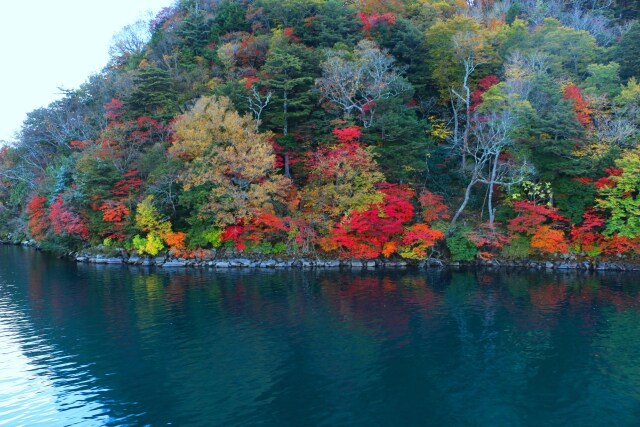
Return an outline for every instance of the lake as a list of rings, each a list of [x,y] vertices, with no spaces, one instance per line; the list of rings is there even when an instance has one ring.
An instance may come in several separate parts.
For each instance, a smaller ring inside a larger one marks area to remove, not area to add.
[[[222,271],[77,264],[24,248],[0,245],[0,426],[143,426],[339,426],[640,426],[640,276],[629,274],[490,270],[364,271],[236,270]]]

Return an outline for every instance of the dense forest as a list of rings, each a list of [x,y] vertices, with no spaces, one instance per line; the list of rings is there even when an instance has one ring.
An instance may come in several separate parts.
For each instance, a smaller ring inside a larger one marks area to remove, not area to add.
[[[33,239],[48,250],[119,249],[151,255],[166,251],[177,257],[203,257],[240,252],[273,256],[315,256],[371,259],[379,257],[472,259],[550,257],[564,254],[592,258],[611,255],[638,256],[640,245],[640,1],[621,0],[179,0],[147,22],[134,22],[114,36],[108,65],[77,89],[67,90],[59,100],[28,114],[15,144],[0,149],[0,237]]]

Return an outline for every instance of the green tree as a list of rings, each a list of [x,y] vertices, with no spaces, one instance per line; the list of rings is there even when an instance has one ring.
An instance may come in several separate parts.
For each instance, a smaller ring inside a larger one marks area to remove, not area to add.
[[[177,110],[175,89],[173,80],[167,71],[158,67],[152,65],[142,68],[134,80],[134,87],[126,103],[127,105],[129,114],[133,117],[148,116],[155,118],[167,119],[172,117]]]
[[[621,89],[620,94],[614,99],[615,111],[619,115],[630,120],[637,125],[640,125],[640,84],[633,76]]]
[[[397,98],[386,103],[380,109],[376,123],[370,128],[365,136],[365,140],[373,146],[381,169],[390,182],[407,182],[414,183],[423,178],[426,171],[426,160],[430,147],[430,141],[426,132],[426,122],[419,119],[414,108],[405,105],[401,99]]]
[[[576,176],[584,175],[573,155],[576,140],[582,136],[584,131],[576,117],[572,101],[563,98],[560,84],[547,74],[538,74],[533,78],[530,94],[528,98],[535,112],[534,116],[524,124],[526,135],[524,139],[534,155],[531,158],[540,176],[543,180],[552,182],[560,175],[570,174]]]
[[[538,47],[544,52],[549,55],[548,62],[549,68],[554,75],[559,76],[566,74],[568,72],[577,77],[585,77],[587,73],[587,66],[595,61],[596,58],[603,53],[598,46],[594,37],[586,31],[573,28],[562,25],[559,21],[553,18],[546,18],[543,24],[533,33],[532,42],[533,46]]]
[[[607,185],[600,189],[596,206],[609,211],[610,215],[606,222],[605,235],[618,234],[625,237],[634,238],[640,235],[640,148],[626,152],[623,156],[615,161],[616,166],[622,170],[621,175],[611,176],[612,185]]]
[[[505,16],[505,22],[510,25],[514,23],[516,19],[522,19],[526,17],[525,11],[521,4],[516,2],[516,3],[511,4]]]
[[[620,65],[620,77],[625,81],[633,77],[640,78],[640,21],[635,21],[628,31],[624,34],[618,43],[615,52],[615,59]]]
[[[362,25],[356,16],[356,10],[350,5],[338,0],[326,0],[318,4],[313,15],[306,18],[304,25],[295,27],[295,33],[305,45],[320,48],[333,48],[338,43],[350,46],[355,46],[360,38],[359,30]]]
[[[214,16],[211,32],[216,36],[221,36],[230,32],[243,31],[249,30],[249,26],[246,20],[246,11],[240,3],[232,0],[224,0],[219,4],[215,18]]]
[[[200,10],[192,10],[182,21],[176,33],[182,38],[182,45],[181,60],[187,64],[195,62],[195,57],[202,55],[205,47],[210,39],[210,25],[204,11]]]
[[[589,75],[585,80],[584,84],[586,89],[586,93],[596,96],[606,95],[611,100],[619,94],[621,89],[620,84],[621,82],[619,74],[620,66],[618,63],[612,62],[608,64],[590,64],[587,68]]]
[[[278,31],[272,36],[272,45],[262,70],[264,78],[263,82],[273,94],[268,114],[269,120],[274,128],[281,131],[284,136],[289,135],[290,122],[295,119],[305,117],[310,113],[311,105],[311,88],[314,80],[309,73],[310,58],[303,46],[288,41],[286,37]]]

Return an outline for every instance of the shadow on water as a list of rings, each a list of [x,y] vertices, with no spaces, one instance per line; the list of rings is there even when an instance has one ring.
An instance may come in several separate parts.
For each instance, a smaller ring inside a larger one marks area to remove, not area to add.
[[[73,264],[22,248],[0,247],[0,345],[0,424],[59,425],[367,425],[515,425],[640,425],[640,276],[627,274],[543,273],[537,271],[453,270],[370,272],[271,270],[177,270],[119,266]]]

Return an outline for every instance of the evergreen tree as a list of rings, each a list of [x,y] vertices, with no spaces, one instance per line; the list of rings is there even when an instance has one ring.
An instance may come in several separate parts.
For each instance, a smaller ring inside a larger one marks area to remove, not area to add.
[[[289,134],[290,122],[295,119],[303,117],[309,114],[311,107],[311,90],[313,79],[309,74],[305,73],[305,59],[300,55],[301,48],[290,45],[283,45],[274,48],[270,51],[262,71],[265,78],[264,83],[273,94],[271,102],[272,107],[268,113],[269,120],[274,128],[282,132],[285,136]]]
[[[246,10],[238,2],[231,0],[224,0],[219,4],[211,29],[214,36],[218,37],[230,32],[250,30],[248,24],[246,21]]]
[[[627,80],[632,77],[640,77],[640,21],[636,21],[620,40],[617,46],[615,58],[620,65],[620,76],[623,80]]]
[[[210,27],[205,14],[202,10],[196,10],[191,12],[186,16],[177,32],[182,39],[183,43],[182,51],[184,56],[191,59],[195,56],[202,56],[204,48],[208,42],[210,37]]]
[[[174,83],[168,72],[155,66],[149,66],[140,70],[134,81],[135,85],[127,101],[127,105],[129,113],[132,117],[149,116],[154,118],[169,119],[176,113],[177,109],[175,100],[176,96],[174,88]]]

